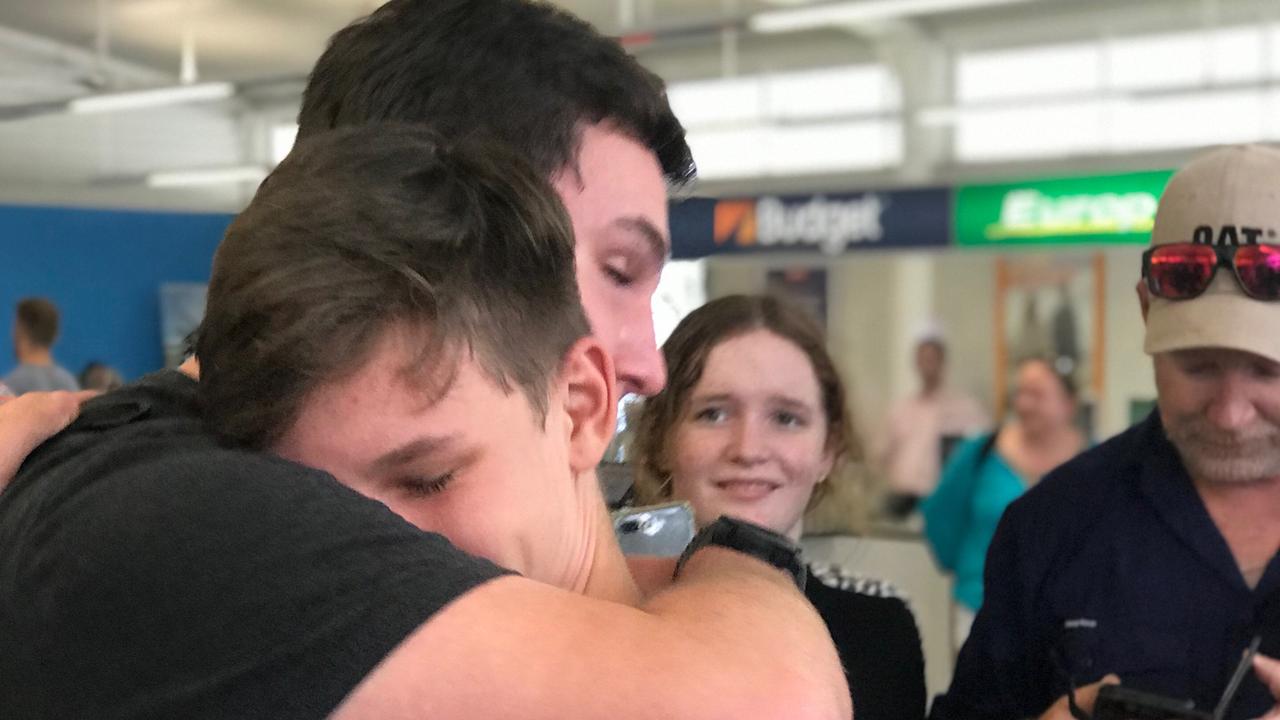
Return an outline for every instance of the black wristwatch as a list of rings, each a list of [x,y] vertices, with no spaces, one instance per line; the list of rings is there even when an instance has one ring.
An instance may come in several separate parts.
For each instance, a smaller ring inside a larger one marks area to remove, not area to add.
[[[688,559],[701,549],[710,545],[728,548],[751,556],[773,565],[792,576],[798,588],[804,590],[807,574],[806,568],[801,558],[801,548],[785,536],[747,521],[722,516],[715,521],[701,529],[688,545],[677,562],[675,574],[677,578]]]

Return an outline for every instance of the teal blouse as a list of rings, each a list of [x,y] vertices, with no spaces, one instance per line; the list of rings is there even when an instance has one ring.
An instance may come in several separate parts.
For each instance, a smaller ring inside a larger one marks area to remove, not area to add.
[[[954,596],[958,603],[976,612],[982,604],[985,557],[998,523],[1006,508],[1027,490],[1027,484],[999,454],[993,446],[983,459],[978,456],[992,435],[984,434],[958,445],[945,466],[936,491],[923,504],[926,537],[940,566],[955,574]]]

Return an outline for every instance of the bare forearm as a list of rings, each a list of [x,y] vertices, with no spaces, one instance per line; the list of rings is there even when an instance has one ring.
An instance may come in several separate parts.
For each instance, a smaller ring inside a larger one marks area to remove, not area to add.
[[[0,427],[0,490],[4,489],[16,474],[22,462],[29,453],[29,449],[23,449],[24,446],[15,441],[6,434],[7,428]]]
[[[33,451],[40,441],[38,437],[39,430],[24,413],[16,412],[20,407],[15,400],[10,400],[0,407],[0,490],[7,486],[16,474],[27,456]]]
[[[754,717],[823,718],[849,718],[852,714],[845,677],[824,622],[786,574],[754,558],[728,550],[708,547],[693,556],[683,568],[679,579],[667,589],[654,595],[640,608],[663,621],[679,627],[711,652],[722,655],[724,663],[741,666],[746,676],[755,675],[754,683],[742,686],[761,688],[764,705],[754,705]],[[768,715],[763,709],[772,704],[779,715]]]
[[[783,573],[757,561],[717,548],[706,548],[686,565],[679,580],[637,609],[568,592],[519,577],[499,578],[467,593],[423,625],[372,673],[349,698],[335,717],[419,720],[423,718],[482,720],[501,718],[619,720],[665,717],[737,720],[847,720],[851,715],[848,691],[826,628]]]

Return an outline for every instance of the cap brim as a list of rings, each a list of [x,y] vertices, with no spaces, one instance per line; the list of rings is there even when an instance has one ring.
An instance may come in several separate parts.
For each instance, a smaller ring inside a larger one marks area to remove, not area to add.
[[[1268,302],[1251,299],[1239,292],[1223,293],[1210,292],[1192,300],[1173,301],[1152,297],[1147,319],[1144,351],[1149,354],[1193,348],[1228,348],[1247,352],[1280,362],[1280,302]]]

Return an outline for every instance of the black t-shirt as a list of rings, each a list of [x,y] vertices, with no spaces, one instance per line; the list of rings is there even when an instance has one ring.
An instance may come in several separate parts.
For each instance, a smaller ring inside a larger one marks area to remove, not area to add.
[[[201,426],[195,381],[168,370],[90,402],[72,427],[38,449],[0,499],[0,716],[7,718],[203,718],[207,717],[320,718],[329,714],[392,649],[448,602],[505,571],[452,547],[443,537],[416,529],[382,505],[347,488],[327,474],[273,457],[222,448]]]
[[[857,720],[921,720],[925,714],[927,698],[921,641],[911,609],[888,585],[879,581],[847,576],[826,567],[811,566],[804,593],[827,625],[845,670]]]

